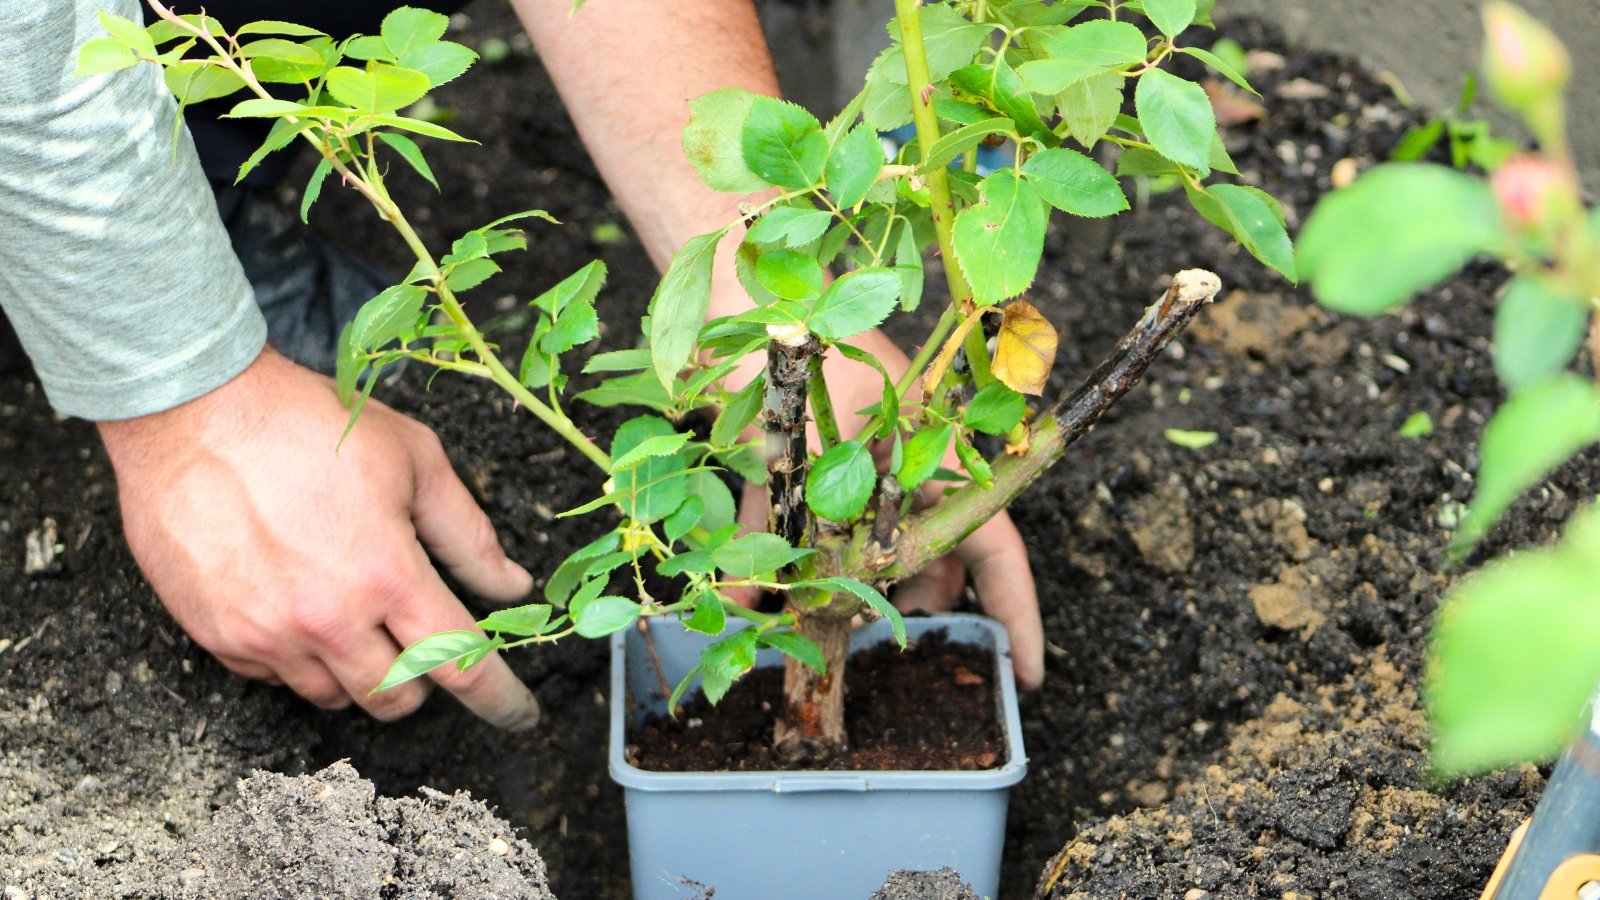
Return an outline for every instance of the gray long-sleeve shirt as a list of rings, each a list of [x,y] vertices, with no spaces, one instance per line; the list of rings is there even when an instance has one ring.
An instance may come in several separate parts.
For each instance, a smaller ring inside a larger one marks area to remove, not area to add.
[[[73,78],[78,46],[104,33],[96,18],[98,8],[138,21],[137,0],[0,0],[0,57],[7,74],[0,82],[0,302],[34,364],[53,407],[65,414],[94,419],[123,419],[163,410],[203,395],[245,369],[265,343],[265,325],[220,219],[187,130],[174,128],[178,111],[155,66],[144,64],[107,75]]]

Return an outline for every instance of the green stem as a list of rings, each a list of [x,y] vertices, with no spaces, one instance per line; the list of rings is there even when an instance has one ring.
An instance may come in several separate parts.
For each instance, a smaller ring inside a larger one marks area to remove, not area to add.
[[[940,137],[938,121],[932,105],[932,86],[918,10],[918,0],[895,0],[895,4],[917,136],[923,159],[930,158],[933,147]],[[959,307],[971,300],[972,291],[955,255],[952,240],[954,209],[949,188],[948,173],[942,166],[924,175],[930,198],[930,208],[952,303]]]
[[[829,393],[823,368],[823,354],[818,354],[809,358],[808,367],[809,391],[813,415],[818,431],[823,452],[843,440]]]

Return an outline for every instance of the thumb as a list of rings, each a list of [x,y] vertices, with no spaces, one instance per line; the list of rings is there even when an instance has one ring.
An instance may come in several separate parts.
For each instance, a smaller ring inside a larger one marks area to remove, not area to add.
[[[452,469],[436,438],[429,432],[426,440],[413,441],[412,446],[416,480],[411,516],[419,540],[436,562],[477,595],[493,601],[508,603],[523,599],[533,588],[533,578],[524,568],[509,559],[504,552],[491,522]]]

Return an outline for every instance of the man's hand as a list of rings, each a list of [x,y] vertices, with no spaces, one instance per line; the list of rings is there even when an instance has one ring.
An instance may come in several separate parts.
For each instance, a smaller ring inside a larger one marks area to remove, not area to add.
[[[319,707],[342,708],[353,701],[385,721],[409,714],[423,702],[428,688],[416,680],[380,694],[370,694],[404,646],[436,631],[474,628],[474,618],[449,591],[430,561],[429,554],[472,590],[494,601],[514,601],[531,591],[532,577],[504,555],[490,522],[458,479],[431,430],[372,400],[336,454],[349,413],[338,402],[331,382],[267,350],[237,378],[197,400],[147,417],[98,424],[116,471],[127,540],[142,570],[179,625],[236,674],[286,684]],[[465,672],[442,666],[432,678],[488,722],[516,731],[538,722],[538,702],[496,654]]]

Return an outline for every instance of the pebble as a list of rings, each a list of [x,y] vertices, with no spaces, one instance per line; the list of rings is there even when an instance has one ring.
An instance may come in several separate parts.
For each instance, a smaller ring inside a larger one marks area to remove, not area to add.
[[[4,888],[4,896],[5,900],[29,900],[29,896],[23,889],[13,886],[8,886]]]
[[[1187,891],[1184,895],[1183,900],[1212,900],[1213,894],[1206,890],[1199,888],[1194,888]]]
[[[508,843],[501,838],[496,837],[490,841],[488,848],[489,852],[497,856],[506,856],[510,851],[510,847]]]

